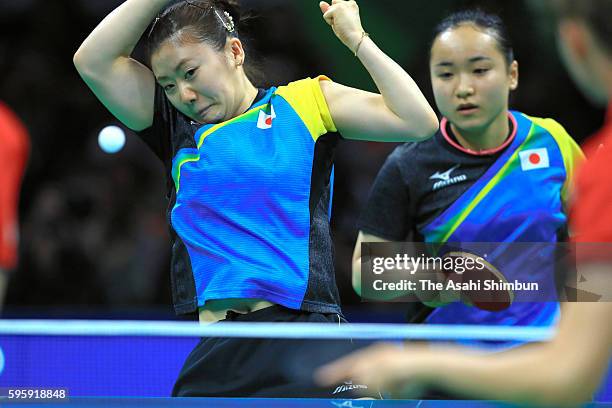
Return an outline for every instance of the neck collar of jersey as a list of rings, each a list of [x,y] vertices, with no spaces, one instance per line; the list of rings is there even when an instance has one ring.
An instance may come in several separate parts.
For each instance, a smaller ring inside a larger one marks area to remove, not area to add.
[[[448,127],[449,123],[447,118],[443,117],[440,124],[441,133],[446,141],[455,148],[467,154],[479,156],[496,154],[504,149],[512,143],[516,135],[517,129],[517,124],[516,120],[512,114],[509,111],[507,114],[510,121],[510,126],[511,128],[510,133],[506,140],[499,146],[494,148],[482,150],[475,150],[464,147],[453,137],[452,132]]]

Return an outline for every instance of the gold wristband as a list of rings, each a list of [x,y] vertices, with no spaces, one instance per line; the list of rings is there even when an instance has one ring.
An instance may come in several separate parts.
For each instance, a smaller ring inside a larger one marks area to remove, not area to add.
[[[354,55],[357,56],[359,50],[362,43],[365,38],[365,37],[369,37],[369,33],[368,33],[364,31],[363,30],[361,38],[354,52]]]

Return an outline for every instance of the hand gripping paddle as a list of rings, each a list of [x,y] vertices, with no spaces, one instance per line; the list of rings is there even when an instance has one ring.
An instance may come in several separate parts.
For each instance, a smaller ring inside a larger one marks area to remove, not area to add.
[[[445,260],[449,258],[453,260],[454,269],[443,269],[447,279],[458,285],[462,288],[459,292],[462,302],[487,311],[501,311],[508,308],[514,300],[514,292],[510,289],[503,288],[508,282],[503,274],[494,266],[483,258],[468,252],[458,251],[453,251],[442,256]],[[465,270],[461,273],[457,272],[459,264]],[[469,258],[473,261],[466,262]],[[470,266],[465,266],[467,262]]]

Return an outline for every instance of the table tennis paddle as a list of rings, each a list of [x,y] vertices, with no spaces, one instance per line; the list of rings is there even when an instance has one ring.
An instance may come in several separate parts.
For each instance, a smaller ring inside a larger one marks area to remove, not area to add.
[[[463,264],[465,269],[461,274],[454,270],[443,270],[448,280],[464,285],[470,282],[474,282],[474,288],[469,288],[460,290],[460,297],[462,302],[472,305],[480,309],[493,312],[505,310],[510,306],[514,299],[514,292],[509,289],[490,289],[486,288],[485,281],[492,281],[498,283],[508,283],[504,275],[494,266],[483,258],[477,255],[462,251],[452,251],[444,255],[442,259],[449,258],[453,258],[453,265],[458,265],[457,258],[464,258]],[[474,267],[465,267],[465,259],[473,259]]]

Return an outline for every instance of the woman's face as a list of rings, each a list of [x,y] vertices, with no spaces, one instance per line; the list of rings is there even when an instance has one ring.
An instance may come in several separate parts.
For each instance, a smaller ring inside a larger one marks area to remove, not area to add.
[[[239,51],[239,56],[235,54],[235,48],[229,40],[225,50],[218,51],[206,42],[181,42],[165,40],[151,56],[151,66],[156,79],[163,89],[173,106],[178,110],[195,121],[202,123],[217,123],[230,119],[236,115],[242,101],[236,84],[240,83],[240,75],[243,71],[237,69],[241,64],[244,55],[241,45]]]
[[[515,60],[509,68],[495,38],[495,37],[470,25],[466,24],[445,31],[438,36],[432,45],[430,65],[431,80],[436,103],[440,112],[457,128],[469,132],[485,131],[490,124],[501,115],[505,116],[508,109],[508,99],[510,90],[514,90],[518,84],[518,65]]]

